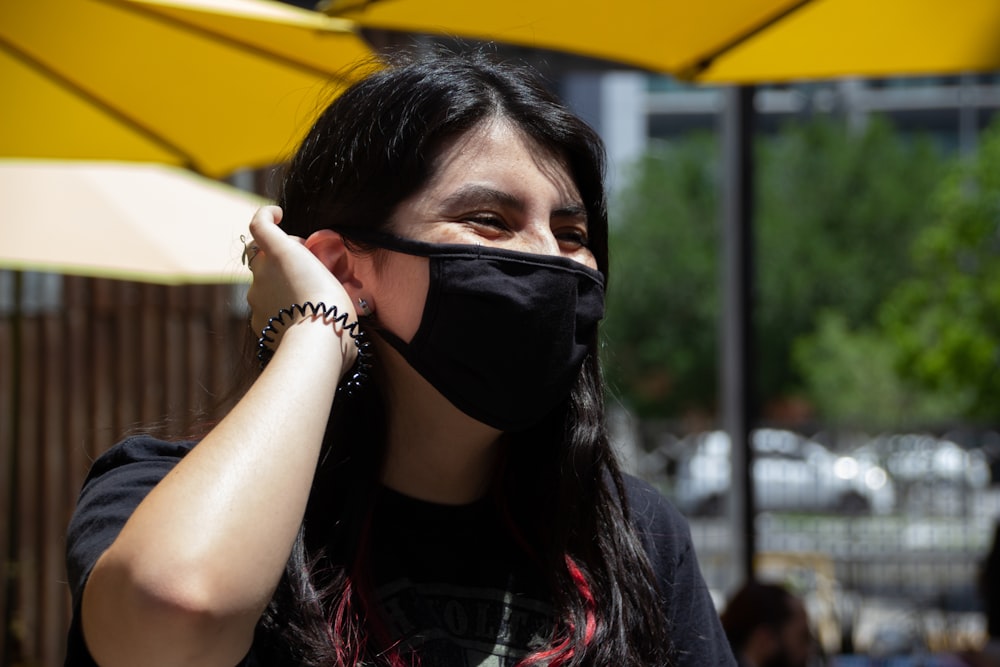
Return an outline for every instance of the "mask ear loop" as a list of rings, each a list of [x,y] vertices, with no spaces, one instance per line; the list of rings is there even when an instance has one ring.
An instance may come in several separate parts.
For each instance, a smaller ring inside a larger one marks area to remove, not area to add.
[[[338,387],[338,392],[353,397],[363,389],[369,378],[373,360],[372,345],[365,330],[361,329],[359,319],[347,324],[348,314],[339,312],[335,305],[328,306],[324,303],[305,302],[304,304],[293,304],[289,307],[280,309],[276,316],[269,319],[258,340],[258,350],[257,357],[262,371],[274,354],[274,349],[268,345],[276,342],[276,336],[296,320],[304,317],[319,318],[328,323],[340,323],[343,330],[347,332],[357,348],[357,357],[347,376]],[[367,309],[366,315],[370,315],[371,310],[364,302]]]

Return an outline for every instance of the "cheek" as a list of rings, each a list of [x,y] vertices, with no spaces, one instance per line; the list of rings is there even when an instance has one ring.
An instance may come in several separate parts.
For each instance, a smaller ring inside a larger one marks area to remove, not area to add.
[[[574,254],[573,259],[594,270],[598,270],[598,266],[597,261],[593,254],[590,250],[585,250],[580,252],[578,256]]]
[[[405,342],[410,342],[419,328],[426,300],[429,283],[429,259],[394,253],[383,268],[377,288],[377,293],[373,295],[376,301],[376,316],[380,324]]]

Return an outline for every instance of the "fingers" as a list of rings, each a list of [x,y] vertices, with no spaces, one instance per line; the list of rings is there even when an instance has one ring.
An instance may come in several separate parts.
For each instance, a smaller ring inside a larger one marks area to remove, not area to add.
[[[307,246],[303,239],[287,235],[278,225],[282,217],[282,210],[276,206],[266,206],[258,210],[250,224],[250,232],[254,239],[247,244],[256,246],[260,249],[254,254],[252,264],[253,280],[247,293],[247,300],[251,308],[251,323],[255,332],[259,332],[267,323],[268,318],[292,304],[319,303],[337,307],[339,312],[348,312],[353,320],[357,318],[350,297],[332,272]]]
[[[281,208],[276,206],[264,206],[257,210],[249,226],[251,240],[245,242],[244,258],[245,262],[252,271],[252,259],[263,250],[273,250],[276,243],[280,243],[280,238],[285,235],[277,226],[281,221],[283,213]]]
[[[287,252],[296,253],[299,251],[290,249],[303,244],[304,240],[298,237],[286,234],[279,226],[283,216],[282,208],[271,205],[263,207],[256,212],[248,228],[253,238],[250,243],[256,246],[257,252],[274,256],[288,256]],[[294,246],[288,246],[289,242],[293,242]]]
[[[283,217],[283,211],[279,206],[269,205],[259,208],[250,223],[250,232],[252,236],[262,248],[266,248],[285,235],[278,227]]]

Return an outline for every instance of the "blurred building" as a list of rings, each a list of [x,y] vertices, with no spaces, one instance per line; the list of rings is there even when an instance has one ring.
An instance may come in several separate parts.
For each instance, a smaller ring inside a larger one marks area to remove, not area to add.
[[[787,123],[819,115],[839,116],[851,127],[861,130],[872,115],[884,115],[901,131],[929,135],[947,149],[964,152],[974,149],[978,135],[1000,110],[1000,73],[982,75],[864,79],[842,79],[806,83],[760,86],[755,93],[756,124],[759,132],[774,132]],[[573,108],[597,128],[607,143],[612,165],[612,189],[621,180],[614,175],[640,154],[649,140],[674,138],[694,131],[714,131],[724,100],[722,89],[687,85],[669,77],[624,70],[563,71],[560,92]]]

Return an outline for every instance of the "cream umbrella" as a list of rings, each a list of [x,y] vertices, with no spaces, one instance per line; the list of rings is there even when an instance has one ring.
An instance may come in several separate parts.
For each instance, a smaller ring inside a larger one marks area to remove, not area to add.
[[[167,284],[248,282],[251,274],[241,263],[243,247],[239,236],[247,234],[247,224],[264,199],[180,168],[164,165],[112,162],[24,160],[0,159],[0,197],[4,202],[4,221],[0,227],[0,268],[51,272]]]

